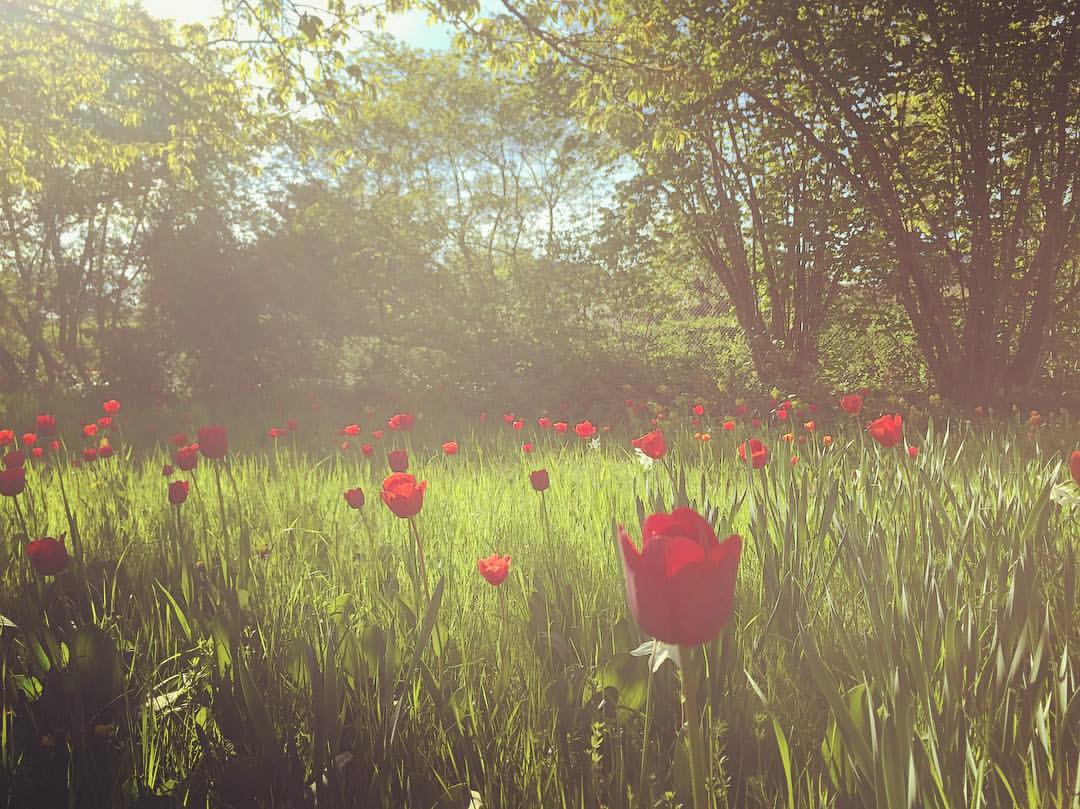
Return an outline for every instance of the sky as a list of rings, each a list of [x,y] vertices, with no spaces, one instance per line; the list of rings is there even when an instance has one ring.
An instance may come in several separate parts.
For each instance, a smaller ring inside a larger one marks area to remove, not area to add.
[[[391,15],[387,22],[386,31],[410,46],[434,50],[445,50],[449,48],[453,32],[449,26],[438,24],[429,24],[427,12],[413,10],[402,14]],[[208,22],[221,11],[220,0],[142,0],[142,4],[147,11],[156,17],[174,19],[181,24]]]

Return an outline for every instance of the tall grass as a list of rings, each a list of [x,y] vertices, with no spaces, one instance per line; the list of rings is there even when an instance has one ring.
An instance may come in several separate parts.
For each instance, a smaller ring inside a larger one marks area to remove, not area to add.
[[[605,434],[599,449],[544,433],[531,456],[520,452],[521,436],[500,425],[458,432],[460,455],[444,458],[435,435],[410,437],[410,472],[430,484],[417,524],[426,551],[431,597],[415,586],[415,547],[406,524],[377,501],[384,458],[296,451],[287,441],[262,453],[233,453],[222,469],[220,502],[211,465],[202,460],[179,520],[166,499],[165,449],[138,459],[125,455],[64,472],[65,491],[81,538],[81,560],[53,581],[32,574],[11,502],[0,502],[0,523],[5,531],[0,642],[0,798],[6,806],[186,806],[633,807],[686,805],[691,794],[674,666],[631,653],[645,641],[626,610],[613,524],[637,533],[643,513],[685,502],[746,541],[732,621],[707,650],[699,683],[711,729],[709,801],[717,807],[1046,807],[1074,809],[1080,804],[1080,719],[1076,561],[1080,514],[1050,495],[1063,478],[1060,450],[1080,436],[1060,433],[1052,450],[1015,428],[932,423],[918,439],[919,457],[879,448],[852,429],[836,432],[834,444],[786,444],[769,434],[772,459],[761,472],[738,464],[736,432],[716,431],[708,444],[669,428],[670,456],[646,471],[628,450],[627,435]],[[21,505],[32,535],[70,532],[55,464],[33,466]],[[504,621],[495,590],[476,573],[476,560],[495,551],[513,554]],[[544,521],[527,473],[542,466],[552,474]],[[347,507],[341,492],[359,485],[369,496],[361,514]]]

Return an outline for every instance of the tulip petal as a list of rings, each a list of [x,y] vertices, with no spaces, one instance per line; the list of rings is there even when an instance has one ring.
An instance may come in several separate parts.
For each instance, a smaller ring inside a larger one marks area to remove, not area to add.
[[[668,584],[675,603],[672,613],[676,621],[677,642],[686,645],[694,645],[707,642],[717,635],[724,627],[732,611],[737,570],[741,549],[741,541],[737,535],[729,538],[710,552],[708,562],[685,565]]]
[[[704,548],[710,547],[717,542],[711,527],[703,517],[687,507],[678,507],[671,514],[659,513],[648,516],[643,525],[643,553],[653,539],[662,536],[681,536],[691,540]]]

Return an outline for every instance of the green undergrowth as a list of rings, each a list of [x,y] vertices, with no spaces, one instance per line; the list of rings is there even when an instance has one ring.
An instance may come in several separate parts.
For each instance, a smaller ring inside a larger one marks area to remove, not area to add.
[[[741,467],[734,447],[746,435],[717,429],[706,444],[671,428],[669,456],[646,470],[619,431],[602,435],[599,447],[543,433],[527,456],[518,435],[500,425],[459,431],[460,454],[444,457],[437,441],[405,434],[413,473],[429,485],[416,525],[425,550],[428,583],[418,584],[409,527],[378,500],[384,457],[295,451],[287,441],[262,453],[233,455],[220,465],[201,459],[179,517],[166,499],[165,450],[66,469],[35,465],[19,504],[31,536],[67,534],[76,563],[53,580],[32,573],[11,498],[0,503],[2,579],[0,797],[7,806],[420,807],[673,807],[690,801],[677,676],[670,662],[650,674],[649,656],[630,654],[646,641],[627,611],[613,527],[621,523],[639,540],[642,514],[685,502],[745,541],[732,620],[707,650],[707,670],[698,686],[710,718],[711,800],[717,807],[1075,807],[1080,799],[1080,720],[1076,560],[1080,513],[1069,504],[1063,455],[1080,436],[1060,435],[1046,447],[1023,432],[985,425],[930,425],[924,435],[906,435],[920,454],[881,448],[853,429],[838,430],[828,448],[815,433],[805,445],[766,435],[772,459],[762,472]],[[477,574],[476,560],[495,551],[513,555],[510,578],[496,591]],[[544,467],[552,486],[543,496],[530,488],[528,472]],[[359,485],[368,496],[361,510],[348,509],[341,493]]]

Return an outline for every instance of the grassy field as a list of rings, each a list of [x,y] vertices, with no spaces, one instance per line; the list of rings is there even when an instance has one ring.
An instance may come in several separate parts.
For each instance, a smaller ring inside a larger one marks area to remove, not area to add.
[[[1076,567],[1080,495],[1064,461],[1080,441],[1077,424],[942,420],[905,425],[905,444],[883,449],[862,429],[869,420],[828,409],[812,431],[771,422],[754,430],[743,416],[729,432],[718,418],[693,427],[688,416],[662,421],[670,451],[648,469],[629,447],[646,422],[619,423],[592,442],[527,425],[518,432],[498,419],[438,425],[433,415],[373,442],[369,426],[342,452],[335,431],[306,428],[163,477],[171,445],[132,448],[114,437],[114,457],[75,467],[55,456],[29,462],[25,493],[0,499],[2,542],[0,803],[12,807],[202,806],[225,807],[676,807],[692,800],[680,695],[695,688],[707,732],[709,805],[720,807],[1077,807],[1080,803],[1080,646]],[[642,516],[686,503],[744,541],[732,617],[689,682],[642,633],[628,610],[613,526],[621,523],[638,542]],[[429,483],[413,534],[378,498],[391,446],[408,450],[409,471]],[[74,561],[56,577],[39,575],[23,551],[28,538],[65,535]],[[494,552],[513,556],[508,580],[493,588],[477,572],[477,560]],[[772,454],[763,470],[741,464],[735,447],[749,436],[761,437]],[[188,501],[170,507],[167,482],[190,480]],[[342,493],[357,486],[367,494],[362,509],[350,509]],[[545,467],[551,489],[534,492],[528,474]],[[422,542],[427,581],[418,581],[416,541]],[[448,457],[439,446],[452,438],[460,450]]]

